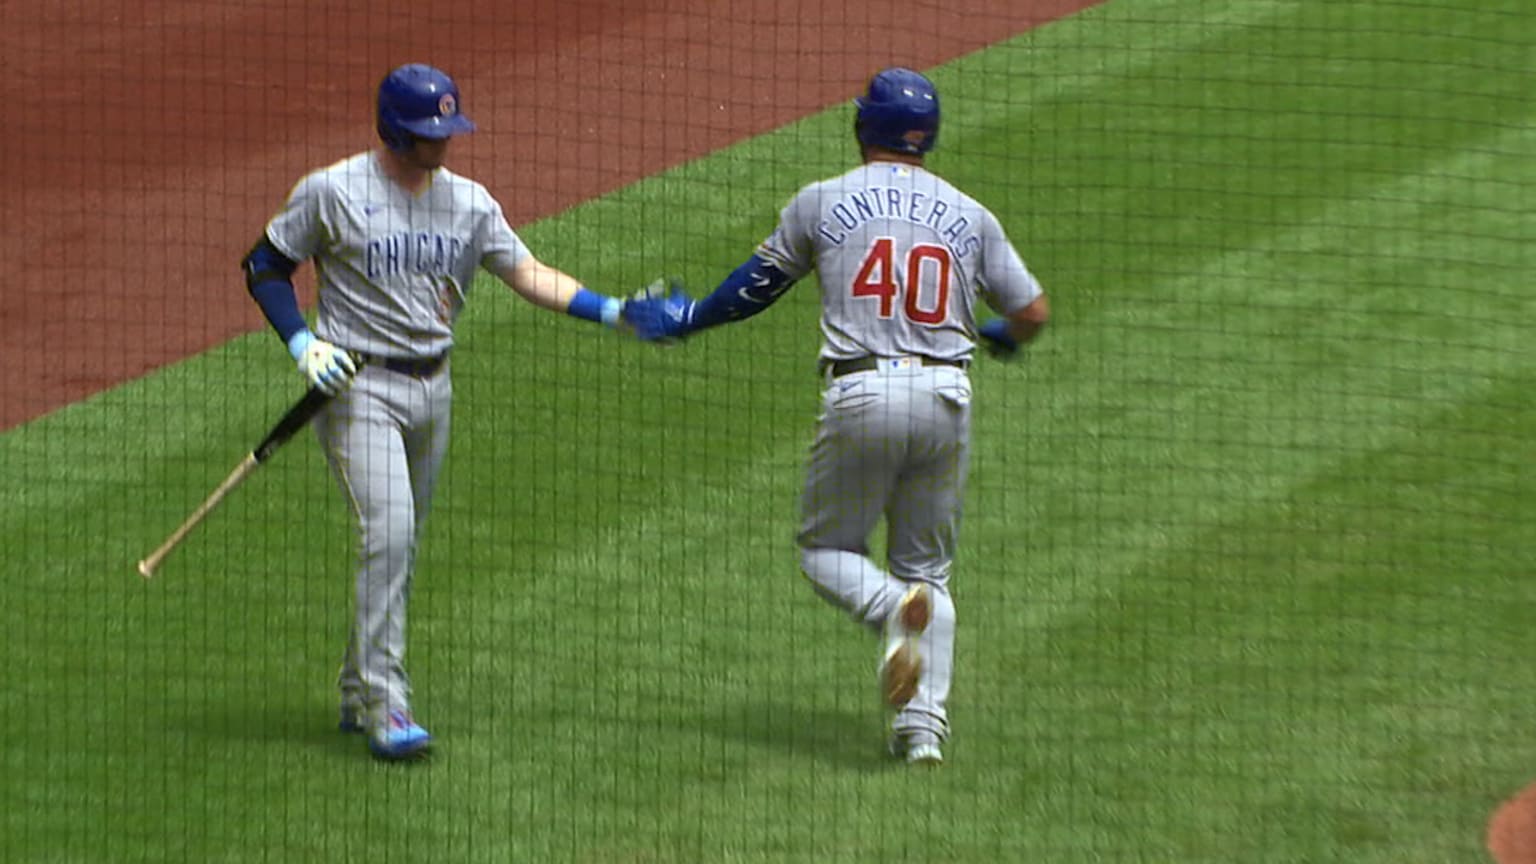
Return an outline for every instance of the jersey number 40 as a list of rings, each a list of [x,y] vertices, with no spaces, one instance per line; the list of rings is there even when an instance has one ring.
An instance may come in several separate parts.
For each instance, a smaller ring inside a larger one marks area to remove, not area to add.
[[[893,237],[879,237],[873,241],[852,283],[852,296],[879,298],[879,318],[887,319],[893,316],[901,294],[900,308],[908,319],[921,324],[934,325],[943,323],[947,316],[951,270],[950,252],[945,246],[932,244],[916,244],[905,252],[904,285],[898,282],[895,241]],[[932,301],[932,306],[924,304],[924,286],[932,286],[926,293]]]

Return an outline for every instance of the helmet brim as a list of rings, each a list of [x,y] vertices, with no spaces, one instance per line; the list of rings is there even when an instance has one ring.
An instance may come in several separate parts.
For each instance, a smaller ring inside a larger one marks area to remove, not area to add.
[[[458,114],[445,117],[437,116],[408,121],[401,121],[398,125],[416,137],[435,140],[445,139],[460,134],[467,134],[476,131],[476,125],[465,116]]]

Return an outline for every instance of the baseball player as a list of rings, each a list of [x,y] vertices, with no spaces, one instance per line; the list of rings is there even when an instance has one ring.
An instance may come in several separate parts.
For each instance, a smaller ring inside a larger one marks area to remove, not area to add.
[[[936,143],[940,115],[938,95],[929,79],[907,68],[888,68],[871,77],[865,94],[854,101],[862,164],[845,174],[806,186],[788,203],[774,232],[708,296],[696,302],[677,286],[669,295],[630,303],[625,315],[643,340],[669,340],[759,313],[814,269],[821,287],[823,410],[809,458],[798,538],[801,567],[819,593],[883,636],[879,676],[884,699],[895,711],[889,750],[912,764],[938,764],[950,730],[946,704],[951,685],[955,609],[948,587],[967,469],[972,391],[967,372],[978,338],[997,356],[1010,357],[1037,335],[1050,316],[1046,297],[991,211],[924,167],[924,156]],[[886,569],[869,557],[869,537],[882,516],[888,521]],[[978,296],[1002,316],[978,326],[975,315]]]
[[[352,511],[360,539],[353,625],[339,675],[341,729],[365,733],[372,753],[391,760],[409,757],[425,751],[433,739],[411,714],[410,684],[404,668],[406,608],[416,549],[449,441],[452,388],[450,370],[455,324],[477,269],[484,268],[534,305],[609,326],[620,324],[624,301],[590,291],[570,276],[538,260],[513,230],[486,187],[443,168],[452,137],[476,129],[461,110],[459,89],[447,74],[428,65],[410,64],[392,70],[377,88],[377,131],[383,145],[302,177],[243,262],[248,288],[310,385],[338,395],[314,421],[321,447]],[[311,331],[298,307],[291,274],[306,258],[314,261],[318,287],[316,326]]]

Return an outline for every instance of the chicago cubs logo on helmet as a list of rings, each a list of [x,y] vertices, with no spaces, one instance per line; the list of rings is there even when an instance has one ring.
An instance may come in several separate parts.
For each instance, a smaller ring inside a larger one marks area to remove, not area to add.
[[[407,64],[392,70],[379,85],[377,116],[378,133],[381,139],[392,149],[408,149],[416,138],[444,139],[456,134],[474,132],[476,125],[460,112],[460,95],[458,87],[447,74],[433,67],[422,64]]]
[[[861,143],[904,153],[921,154],[930,151],[936,145],[940,116],[939,99],[933,84],[921,73],[902,67],[890,67],[871,77],[865,94],[853,101],[857,111],[855,124],[856,136]]]

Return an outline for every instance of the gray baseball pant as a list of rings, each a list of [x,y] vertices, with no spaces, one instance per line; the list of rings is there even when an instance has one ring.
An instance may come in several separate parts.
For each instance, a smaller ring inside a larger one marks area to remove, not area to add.
[[[913,581],[925,581],[933,588],[933,618],[918,643],[923,663],[917,694],[891,721],[896,734],[928,733],[943,741],[949,736],[947,700],[951,688],[956,611],[947,587],[955,547],[968,464],[971,386],[964,369],[913,365],[907,368],[870,370],[828,380],[802,497],[801,566],[820,594],[871,629],[880,630]],[[887,520],[887,573],[869,557],[868,539],[882,517]]]
[[[447,362],[434,376],[419,379],[372,364],[363,367],[350,387],[316,418],[319,441],[351,512],[358,539],[354,622],[337,679],[343,704],[380,719],[387,710],[410,710],[410,682],[404,667],[406,615],[417,547],[449,441],[452,391]]]

